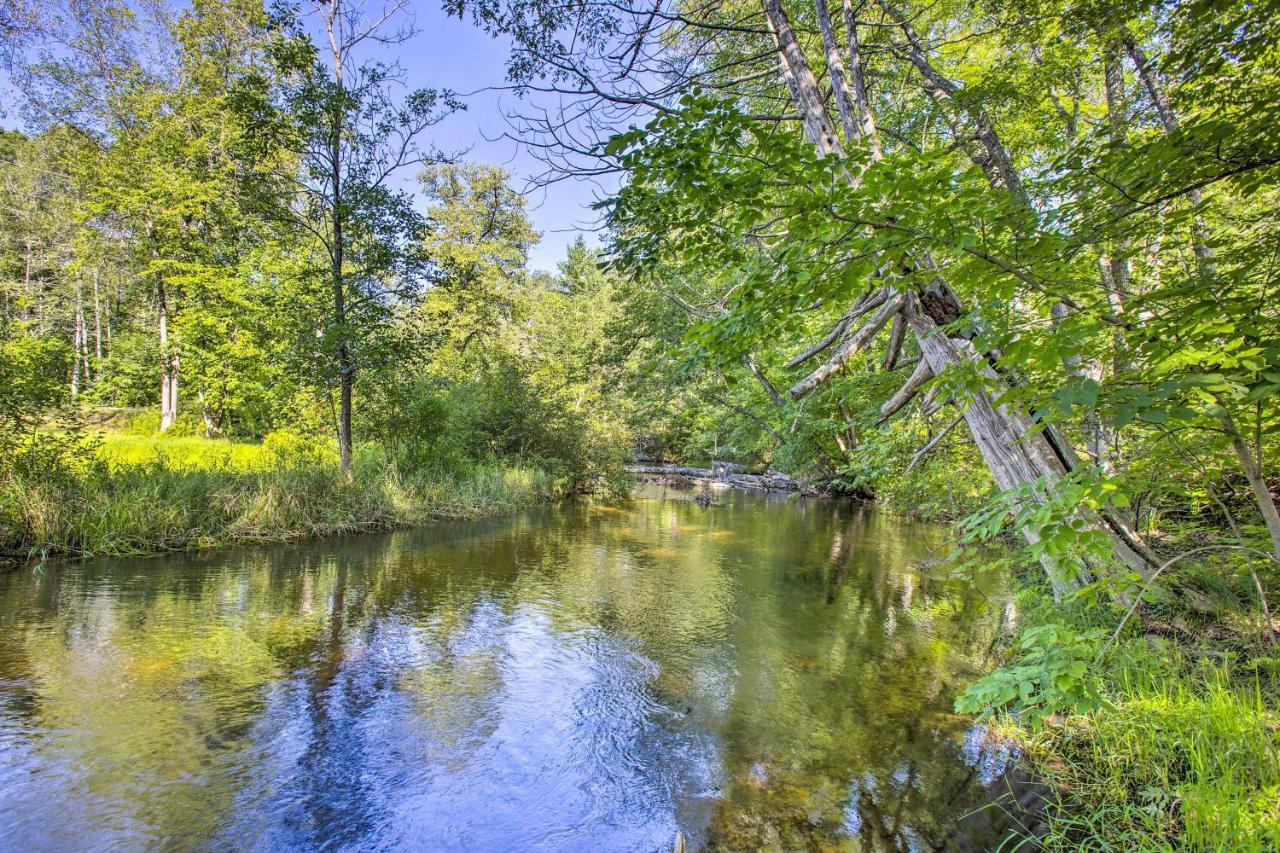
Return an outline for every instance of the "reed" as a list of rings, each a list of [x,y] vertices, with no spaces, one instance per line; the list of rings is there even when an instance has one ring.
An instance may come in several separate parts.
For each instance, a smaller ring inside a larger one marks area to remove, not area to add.
[[[509,512],[554,497],[556,485],[541,471],[517,465],[493,463],[406,470],[377,448],[364,448],[349,480],[333,464],[315,460],[279,460],[223,442],[202,443],[203,439],[147,440],[152,450],[140,457],[119,456],[121,446],[137,450],[127,437],[106,441],[99,452],[107,464],[90,465],[55,476],[25,474],[15,469],[0,471],[0,552],[20,558],[56,554],[81,556],[130,555],[243,543],[268,542],[395,528],[437,519],[467,519]]]

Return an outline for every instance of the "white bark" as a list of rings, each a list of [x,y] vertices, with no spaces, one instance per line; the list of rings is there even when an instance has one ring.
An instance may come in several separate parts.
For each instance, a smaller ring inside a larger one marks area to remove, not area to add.
[[[158,337],[161,366],[161,377],[160,400],[161,414],[160,431],[164,432],[171,428],[176,420],[178,401],[178,362],[176,354],[172,353],[169,331],[169,307],[163,281],[157,285]]]
[[[922,358],[903,386],[888,400],[882,405],[880,421],[882,423],[887,420],[908,404],[916,395],[920,388],[935,375],[927,359]]]
[[[966,425],[1001,490],[1030,488],[1034,500],[1048,499],[1047,491],[1067,470],[1024,414],[996,405],[985,391],[974,393],[965,411]],[[806,393],[837,371],[858,348],[865,346],[898,310],[902,310],[922,350],[922,360],[936,376],[950,367],[961,365],[991,379],[993,387],[1000,382],[992,369],[967,341],[955,341],[938,330],[938,321],[959,307],[945,282],[936,276],[931,284],[906,297],[896,296],[892,313],[883,310],[848,341],[831,361],[790,390],[793,397]],[[763,0],[766,16],[773,30],[783,72],[809,139],[823,156],[843,153],[833,134],[814,78],[778,0]],[[1059,561],[1042,552],[1041,561],[1057,596],[1093,580],[1091,571],[1078,560]],[[1004,186],[1017,195],[1020,189],[1007,158],[987,157],[995,172],[1006,172]],[[1140,573],[1146,570],[1146,561],[1112,536],[1118,556]],[[850,30],[851,64],[860,67],[854,30]],[[921,271],[935,269],[932,259],[922,253],[915,262]],[[1024,528],[1023,533],[1030,544],[1040,540],[1039,530]],[[1101,519],[1085,516],[1086,525],[1102,526]],[[904,19],[900,18],[909,37],[915,36]],[[931,68],[925,63],[921,69],[928,79]],[[897,18],[900,14],[888,4],[883,4]],[[855,98],[860,80],[855,75]]]

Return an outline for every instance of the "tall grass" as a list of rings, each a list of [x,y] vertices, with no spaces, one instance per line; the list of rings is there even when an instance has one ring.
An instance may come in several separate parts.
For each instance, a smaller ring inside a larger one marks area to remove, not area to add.
[[[1123,639],[1094,674],[1105,704],[1087,713],[1069,715],[1057,725],[1022,735],[1034,768],[1057,794],[1047,816],[1049,834],[1038,842],[1048,850],[1280,850],[1280,697],[1276,696],[1280,661],[1259,640],[1254,617],[1223,611],[1213,614],[1213,627],[1221,633],[1234,620],[1251,631],[1207,642],[1208,624],[1178,641],[1150,634]],[[1049,615],[1033,600],[1024,619],[1031,622]],[[1237,598],[1226,586],[1216,598],[1219,605]],[[1173,605],[1167,603],[1155,612],[1173,619]],[[1199,570],[1190,570],[1198,587],[1204,587]]]
[[[463,519],[503,513],[552,497],[555,484],[538,470],[496,464],[404,471],[376,448],[360,454],[350,480],[326,462],[226,456],[220,443],[198,439],[150,440],[161,452],[139,462],[122,461],[116,450],[137,447],[127,436],[106,440],[101,451],[109,464],[85,466],[83,470],[51,477],[0,471],[0,551],[10,554],[126,555],[207,547],[232,543],[265,542],[394,528],[434,519]]]
[[[166,437],[107,432],[100,435],[102,457],[113,466],[135,465],[159,462],[165,462],[179,469],[233,468],[242,470],[267,468],[273,465],[274,460],[261,443],[240,442],[226,439],[209,439],[197,437]]]

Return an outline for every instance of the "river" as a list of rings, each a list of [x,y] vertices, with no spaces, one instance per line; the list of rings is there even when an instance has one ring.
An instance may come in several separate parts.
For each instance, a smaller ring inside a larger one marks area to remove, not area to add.
[[[679,831],[692,849],[863,850],[991,849],[1009,828],[1001,797],[1012,750],[951,709],[956,691],[994,663],[992,650],[1012,611],[997,577],[958,583],[941,564],[947,531],[844,502],[726,492],[705,508],[684,494],[645,487],[630,501],[565,503],[504,519],[287,545],[124,560],[66,562],[0,572],[0,848],[7,850],[198,849],[330,849],[670,851]]]

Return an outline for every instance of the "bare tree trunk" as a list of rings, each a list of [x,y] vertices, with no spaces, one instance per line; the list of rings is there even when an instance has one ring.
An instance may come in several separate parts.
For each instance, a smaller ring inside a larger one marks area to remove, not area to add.
[[[82,367],[82,339],[84,321],[82,303],[82,281],[77,274],[76,285],[76,305],[73,322],[73,360],[70,385],[70,396],[73,403],[78,396],[80,389],[80,378]]]
[[[967,108],[974,134],[982,146],[985,155],[976,160],[992,184],[1008,191],[1023,209],[1029,210],[1031,206],[1007,151],[999,140],[992,119],[981,106],[975,104]],[[887,0],[878,0],[879,5],[898,24],[907,40],[905,52],[908,59],[922,75],[925,89],[943,109],[953,127],[959,131],[963,124],[955,101],[956,85],[939,72],[928,59],[924,43],[904,12]]]
[[[339,119],[330,129],[328,154],[331,185],[332,241],[330,253],[335,329],[338,336],[337,355],[339,382],[339,411],[338,434],[340,470],[350,480],[352,470],[353,444],[352,419],[355,362],[348,323],[344,274],[345,240],[343,211],[345,205],[343,175],[343,137]],[[342,15],[339,2],[332,0],[324,19],[330,48],[334,81],[340,90],[345,90],[344,68],[345,52],[349,45],[344,42],[342,31]]]
[[[210,404],[202,387],[197,390],[197,396],[200,406],[201,416],[205,429],[205,438],[218,438],[222,433],[222,424],[224,417],[224,408],[220,405],[216,411]]]
[[[25,240],[24,263],[24,292],[29,300],[35,295],[31,280],[31,242],[29,237]],[[31,315],[31,309],[29,302],[26,312],[28,320]]]
[[[353,446],[352,419],[354,372],[354,362],[348,338],[343,271],[344,254],[343,243],[344,236],[341,218],[335,215],[333,223],[332,282],[334,305],[334,318],[339,337],[337,352],[339,380],[339,422],[338,429],[340,469],[347,476],[351,475]],[[339,186],[335,170],[334,179],[335,187]]]
[[[1113,146],[1120,146],[1126,141],[1128,121],[1120,41],[1110,39],[1104,49],[1104,76],[1107,107],[1107,123],[1110,141]],[[1109,259],[1113,300],[1118,300],[1122,304],[1129,291],[1130,282],[1129,247],[1124,241],[1113,241]]]
[[[831,19],[826,0],[813,0],[821,34],[835,102],[845,134],[846,142],[851,145],[861,136],[853,99],[835,38]]]
[[[95,375],[100,373],[103,355],[102,340],[102,315],[99,284],[99,269],[95,266],[93,273],[94,313],[95,326],[94,330],[95,338]]]
[[[1169,99],[1156,72],[1140,47],[1131,35],[1126,34],[1124,44],[1139,77],[1156,107],[1158,115],[1166,132],[1171,134],[1178,130],[1179,124]],[[1216,268],[1213,250],[1209,244],[1208,228],[1203,217],[1197,214],[1193,224],[1193,250],[1200,274],[1207,279],[1216,278]],[[1202,191],[1197,188],[1188,192],[1188,199],[1193,206],[1199,206],[1203,200]]]
[[[164,432],[171,428],[176,420],[178,396],[177,382],[178,376],[176,355],[171,351],[169,331],[169,308],[166,290],[162,279],[157,279],[158,334],[161,369],[160,399],[161,413],[160,431]]]
[[[1238,428],[1228,410],[1223,406],[1223,414],[1220,418],[1221,425],[1231,439],[1232,445],[1242,469],[1250,486],[1269,533],[1276,558],[1280,562],[1280,513],[1272,496],[1264,476],[1260,454],[1256,455],[1250,447]]]
[[[762,0],[764,8],[778,51],[784,78],[787,83],[807,134],[822,153],[844,153],[841,144],[828,117],[817,83],[794,33],[780,0]]]
[[[785,401],[774,385],[763,372],[750,354],[745,354],[742,361],[764,390],[775,407],[781,408],[785,407]]]
[[[851,0],[843,0],[843,9],[848,49],[855,110],[857,114],[858,125],[863,139],[869,145],[873,160],[879,160],[883,156],[873,111],[870,106],[861,59],[861,52],[858,40],[856,15]]]
[[[964,409],[964,419],[974,441],[1000,489],[1008,491],[1032,485],[1031,501],[1045,500],[1049,496],[1040,490],[1053,488],[1053,480],[1064,473],[1045,444],[1043,433],[1033,432],[1027,419],[993,403],[985,392],[973,394]],[[916,335],[925,361],[936,375],[955,365],[976,366],[994,382],[999,382],[993,370],[966,344],[936,332],[937,324],[919,305],[908,305],[906,318]],[[1062,562],[1042,551],[1040,560],[1057,597],[1094,580],[1087,567],[1075,561]],[[1033,545],[1041,541],[1038,529],[1028,525],[1021,530],[1028,543]]]
[[[1065,465],[1049,445],[1043,432],[1035,430],[1026,416],[994,404],[986,392],[975,392],[965,412],[966,423],[998,485],[1004,490],[1024,489],[1038,502],[1046,499],[1056,480],[1066,473]],[[902,298],[885,300],[899,303],[933,374],[940,375],[949,367],[963,365],[999,383],[993,369],[967,341],[956,341],[937,330],[963,311],[945,283],[935,275],[932,284]],[[817,85],[778,0],[762,0],[777,45],[782,70],[809,139],[823,156],[843,153],[832,132]],[[1092,573],[1078,560],[1058,560],[1042,550],[1040,558],[1057,596],[1092,581]],[[1009,162],[987,122],[984,144],[991,144],[986,162],[1001,184],[1017,195],[1022,190]],[[842,347],[840,353],[866,344],[861,338],[873,336],[894,314],[880,311]],[[1147,569],[1145,560],[1112,535],[1117,556],[1140,573]],[[915,264],[921,272],[936,269],[931,259],[922,253]],[[914,41],[914,32],[896,10],[884,3]],[[1039,541],[1039,531],[1028,527],[1022,531],[1031,545]],[[1081,515],[1087,526],[1105,527],[1099,517]],[[926,61],[920,68],[927,78],[939,76]],[[949,101],[951,92],[935,78],[931,80]],[[859,80],[855,77],[855,100],[866,98],[858,93]],[[850,36],[850,47],[856,51],[856,36]],[[853,56],[850,62],[860,68],[860,58]],[[917,48],[911,59],[924,56]],[[807,381],[791,391],[805,390]]]

